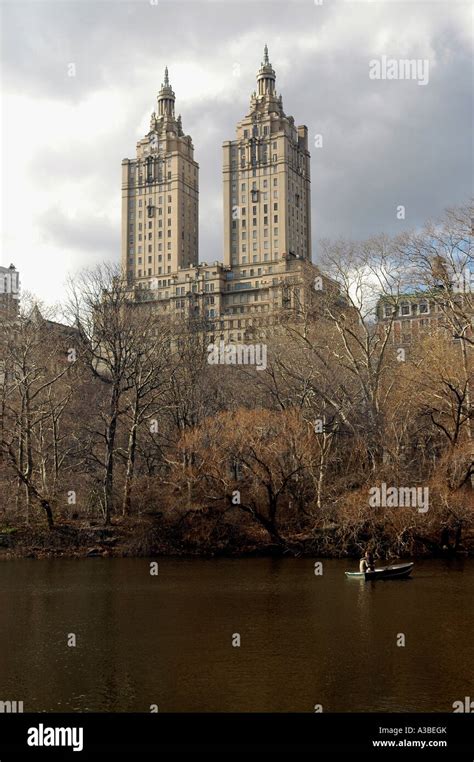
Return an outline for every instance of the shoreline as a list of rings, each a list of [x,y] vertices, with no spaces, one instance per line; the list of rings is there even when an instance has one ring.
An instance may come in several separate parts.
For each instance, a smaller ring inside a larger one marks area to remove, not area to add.
[[[224,533],[219,537],[203,537],[196,533],[178,533],[150,518],[125,518],[121,517],[108,526],[71,520],[59,522],[50,530],[42,526],[9,526],[2,529],[0,523],[0,560],[62,558],[138,558],[155,557],[210,558],[299,557],[328,558],[360,558],[361,550],[372,539],[361,534],[359,541],[351,546],[339,547],[335,541],[328,547],[328,534],[321,530],[310,535],[287,536],[280,544],[273,542],[262,533],[233,536],[230,532]],[[399,552],[388,544],[385,549],[375,554],[378,562],[405,558],[424,559],[474,557],[474,535],[469,533],[457,548],[452,545],[442,545],[432,537],[413,537],[411,548],[406,547]]]

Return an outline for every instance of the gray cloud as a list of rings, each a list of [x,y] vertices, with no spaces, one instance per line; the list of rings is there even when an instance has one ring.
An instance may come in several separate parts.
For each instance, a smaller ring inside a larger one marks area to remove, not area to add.
[[[90,259],[90,255],[103,261],[114,258],[120,244],[120,234],[116,227],[112,225],[108,219],[97,215],[88,217],[86,223],[83,219],[66,216],[59,207],[51,207],[38,219],[44,240],[60,248],[78,250]]]
[[[97,259],[119,256],[119,232],[100,213],[113,194],[120,199],[120,161],[134,155],[138,126],[152,108],[166,62],[173,82],[173,66],[189,65],[191,87],[176,89],[178,112],[182,113],[184,130],[192,135],[200,168],[200,257],[207,262],[222,258],[221,144],[235,135],[235,126],[247,110],[263,45],[267,41],[286,112],[309,128],[312,158],[313,247],[316,259],[318,238],[363,237],[382,231],[392,233],[419,225],[450,205],[463,202],[472,194],[472,57],[462,3],[331,3],[316,7],[313,2],[159,2],[157,6],[146,3],[41,3],[3,6],[3,86],[29,97],[71,103],[80,112],[84,99],[96,92],[111,89],[124,93],[119,113],[110,115],[110,131],[102,131],[93,145],[74,145],[68,153],[54,147],[31,157],[31,184],[72,176],[79,182],[86,180],[99,215],[73,223],[58,208],[37,220],[44,237],[74,251],[97,251]],[[412,81],[373,81],[368,76],[370,59],[382,56],[430,59],[430,82],[425,88]],[[230,90],[210,92],[205,77],[227,79]],[[66,65],[75,61],[78,77],[67,78]],[[396,206],[406,206],[406,221],[396,220]],[[323,148],[314,147],[315,134],[323,135]],[[240,65],[240,76],[234,76],[234,65]]]

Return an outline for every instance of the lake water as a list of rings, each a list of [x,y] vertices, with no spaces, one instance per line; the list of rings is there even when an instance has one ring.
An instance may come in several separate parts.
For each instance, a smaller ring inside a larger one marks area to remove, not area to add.
[[[314,559],[280,559],[199,560],[159,559],[159,576],[150,576],[150,559],[17,560],[0,562],[0,700],[23,700],[25,711],[150,711],[151,704],[159,705],[159,711],[211,711],[312,712],[319,703],[325,712],[376,711],[452,711],[452,702],[474,695],[474,561],[418,561],[411,580],[369,582],[345,578],[344,571],[358,566],[348,560],[323,561],[323,576],[314,575]],[[68,635],[76,635],[76,647],[67,647]],[[232,646],[233,635],[240,634],[241,648]],[[400,634],[405,635],[405,647],[396,646]]]

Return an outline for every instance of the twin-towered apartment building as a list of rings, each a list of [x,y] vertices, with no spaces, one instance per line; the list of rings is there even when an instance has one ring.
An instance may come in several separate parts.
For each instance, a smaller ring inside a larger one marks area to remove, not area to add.
[[[308,149],[308,132],[305,126],[296,126],[293,117],[285,115],[281,96],[275,89],[276,77],[265,46],[264,59],[257,74],[257,90],[251,94],[249,113],[237,124],[236,138],[223,144],[224,250],[223,262],[200,263],[198,225],[199,170],[191,137],[184,134],[180,115],[175,116],[175,95],[169,81],[167,68],[157,100],[157,111],[152,114],[149,133],[137,143],[137,159],[122,161],[122,267],[129,288],[138,302],[153,302],[154,308],[180,318],[197,318],[203,321],[207,329],[232,340],[241,340],[259,326],[267,324],[279,309],[290,306],[299,289],[285,290],[281,285],[286,282],[298,283],[304,269],[311,268],[310,155]]]

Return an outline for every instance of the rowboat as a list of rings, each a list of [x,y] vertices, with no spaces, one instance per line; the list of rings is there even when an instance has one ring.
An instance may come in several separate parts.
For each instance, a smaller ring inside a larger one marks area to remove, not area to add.
[[[407,563],[405,564],[393,565],[375,569],[374,571],[360,572],[345,572],[346,576],[352,578],[358,578],[360,579],[365,578],[366,581],[382,579],[398,579],[407,578],[413,569],[414,563]]]

